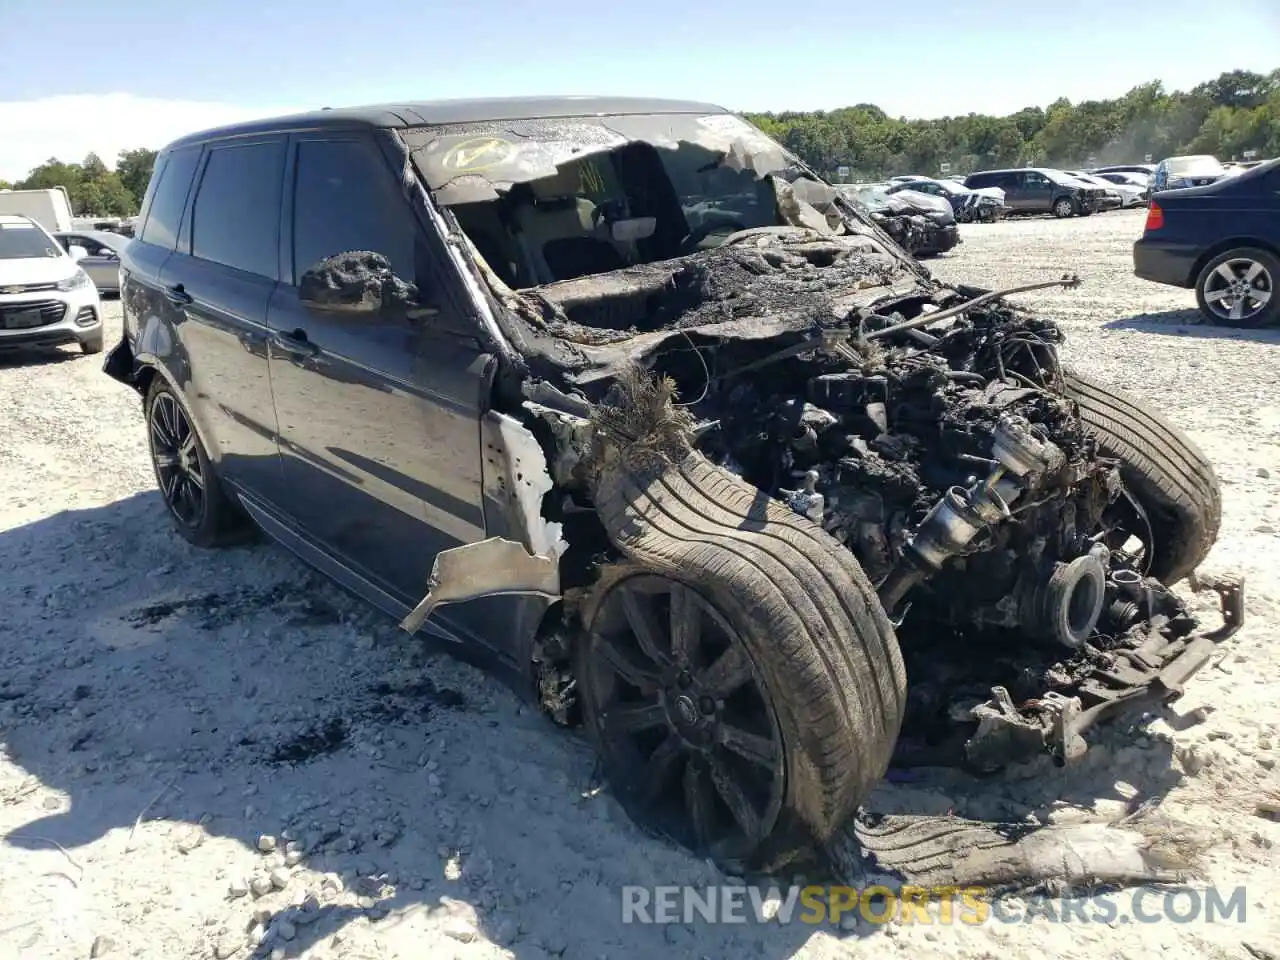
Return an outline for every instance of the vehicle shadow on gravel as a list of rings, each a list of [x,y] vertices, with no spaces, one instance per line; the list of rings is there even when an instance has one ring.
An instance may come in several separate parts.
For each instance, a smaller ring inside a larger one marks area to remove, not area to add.
[[[1144,313],[1103,323],[1104,330],[1133,330],[1164,335],[1195,337],[1210,339],[1250,340],[1266,343],[1280,344],[1280,329],[1274,328],[1248,329],[1213,325],[1206,322],[1198,309],[1187,309]]]
[[[5,347],[0,349],[0,369],[15,367],[29,367],[51,365],[78,359],[99,360],[100,358],[84,354],[78,347],[14,348]]]
[[[340,955],[435,956],[486,939],[519,957],[790,956],[816,934],[870,936],[881,928],[861,922],[850,935],[828,924],[708,924],[696,916],[665,924],[623,923],[623,888],[724,884],[714,867],[644,833],[596,783],[594,758],[583,736],[559,730],[502,686],[429,642],[408,639],[391,623],[270,544],[217,552],[194,550],[170,531],[157,494],[148,491],[98,508],[66,511],[0,534],[0,582],[9,627],[0,658],[0,849],[30,875],[74,869],[79,888],[115,893],[97,909],[110,917],[123,897],[155,907],[106,924],[125,955],[138,956],[159,941],[151,925],[162,922],[199,952],[220,957],[334,951]],[[1115,729],[1075,767],[1060,772],[1033,768],[985,782],[949,773],[918,770],[912,783],[884,784],[870,806],[879,813],[927,812],[1009,820],[1045,817],[1058,801],[1117,814],[1135,802],[1126,780],[1147,800],[1172,786],[1168,743],[1132,741]],[[15,892],[0,909],[0,930],[32,921],[30,903]],[[55,954],[37,942],[30,955]]]

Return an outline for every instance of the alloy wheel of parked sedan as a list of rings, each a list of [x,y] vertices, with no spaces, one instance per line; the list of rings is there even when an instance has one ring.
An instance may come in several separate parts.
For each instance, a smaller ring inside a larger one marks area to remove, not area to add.
[[[716,608],[691,587],[658,575],[640,574],[616,582],[603,599],[591,626],[589,675],[578,679],[586,721],[594,728],[611,781],[620,786],[619,799],[639,819],[689,847],[720,859],[740,857],[771,833],[783,803],[786,781],[783,740],[768,698],[741,638]]]
[[[1053,212],[1056,217],[1063,218],[1070,217],[1074,211],[1074,206],[1070,199],[1064,197],[1056,201],[1053,206]]]
[[[169,510],[180,523],[189,528],[199,527],[204,515],[206,480],[197,448],[198,441],[185,412],[171,393],[159,392],[150,406],[148,421],[150,448],[160,491]]]
[[[1253,325],[1267,313],[1274,294],[1275,275],[1266,263],[1247,255],[1225,258],[1205,272],[1200,282],[1200,293],[1204,308],[1213,318],[1225,324],[1247,326]]]

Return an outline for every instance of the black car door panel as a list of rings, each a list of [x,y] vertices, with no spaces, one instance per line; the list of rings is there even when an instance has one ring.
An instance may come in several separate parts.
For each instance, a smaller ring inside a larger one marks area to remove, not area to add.
[[[484,407],[492,364],[442,293],[427,234],[416,221],[375,143],[363,137],[297,136],[291,150],[294,196],[286,201],[287,234],[282,270],[294,280],[280,285],[271,299],[269,360],[279,431],[279,447],[288,516],[313,540],[396,597],[412,604],[421,598],[437,551],[484,537],[479,419]],[[358,249],[386,255],[398,277],[417,284],[422,301],[438,310],[435,316],[411,320],[390,310],[356,314],[315,309],[300,300],[296,281],[307,268],[327,257]]]
[[[199,424],[208,454],[218,465],[221,476],[269,500],[277,496],[280,477],[276,446],[276,422],[268,368],[265,321],[275,281],[179,253],[168,259],[161,274],[162,294],[183,320],[175,326],[183,351],[196,361],[190,364],[189,381],[185,386],[187,403]]]
[[[434,337],[420,325],[378,316],[322,316],[300,304],[295,288],[280,288],[269,311],[273,332],[269,351],[289,512],[321,543],[389,585],[400,595],[421,593],[437,550],[484,537],[479,470],[478,423],[483,378],[471,369],[480,358],[477,341]]]
[[[280,208],[287,141],[284,135],[208,146],[196,183],[194,196],[175,251],[161,272],[162,295],[182,321],[174,325],[181,348],[194,358],[186,391],[187,404],[201,427],[207,451],[219,466],[220,476],[272,502],[281,496],[274,406],[268,369],[266,317],[272,294],[277,286]]]

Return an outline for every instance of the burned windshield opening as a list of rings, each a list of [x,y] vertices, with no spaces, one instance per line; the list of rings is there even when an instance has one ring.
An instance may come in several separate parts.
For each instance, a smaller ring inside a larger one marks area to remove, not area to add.
[[[670,259],[718,246],[731,232],[782,224],[773,180],[725,163],[726,152],[683,141],[670,148],[635,140],[607,152],[592,153],[560,163],[553,175],[513,184],[490,199],[450,206],[461,227],[496,274],[512,288],[524,288]]]
[[[775,140],[734,114],[662,113],[476,122],[409,129],[402,134],[417,172],[439,206],[449,212],[496,278],[516,290],[647,267],[691,256],[770,231],[801,228],[821,234],[872,237],[892,248],[893,241]],[[906,252],[894,251],[908,270],[913,264]]]

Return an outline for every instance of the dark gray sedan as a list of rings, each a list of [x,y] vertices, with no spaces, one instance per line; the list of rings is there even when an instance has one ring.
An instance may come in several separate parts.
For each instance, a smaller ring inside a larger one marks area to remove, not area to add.
[[[119,295],[119,279],[120,253],[131,242],[130,238],[108,231],[87,230],[53,233],[54,238],[69,252],[71,246],[79,246],[85,249],[87,256],[78,264],[89,274],[100,294]]]

